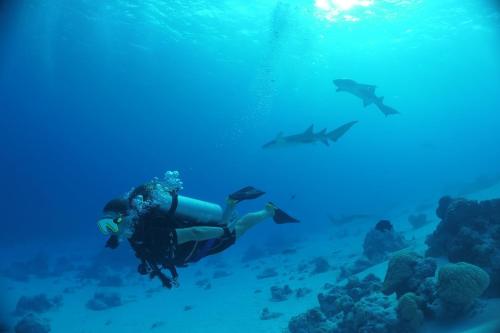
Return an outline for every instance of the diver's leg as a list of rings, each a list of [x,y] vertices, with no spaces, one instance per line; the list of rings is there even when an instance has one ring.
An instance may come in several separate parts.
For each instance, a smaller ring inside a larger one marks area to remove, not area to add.
[[[257,224],[265,220],[274,216],[275,212],[275,207],[269,203],[265,208],[257,212],[249,213],[245,215],[239,219],[234,223],[234,230],[236,234],[236,238],[241,237],[244,233]]]
[[[226,201],[226,206],[224,210],[221,223],[224,225],[228,225],[237,205],[238,201],[232,199],[228,197]]]
[[[196,227],[182,228],[176,229],[177,239],[177,244],[182,244],[191,241],[200,241],[222,237],[224,234],[224,229],[220,227],[213,227],[199,226],[201,227]]]

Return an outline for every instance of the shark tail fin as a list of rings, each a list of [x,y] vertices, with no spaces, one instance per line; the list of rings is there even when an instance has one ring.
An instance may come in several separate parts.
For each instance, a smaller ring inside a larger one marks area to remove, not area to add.
[[[318,133],[320,140],[324,145],[329,146],[328,137],[327,130],[326,128],[324,129]]]
[[[339,140],[351,127],[355,125],[358,121],[354,121],[347,123],[333,130],[329,133],[327,135],[328,139],[329,139],[335,142]]]

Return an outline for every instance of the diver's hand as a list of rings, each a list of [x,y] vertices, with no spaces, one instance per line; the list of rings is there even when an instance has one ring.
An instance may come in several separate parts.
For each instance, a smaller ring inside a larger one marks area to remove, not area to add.
[[[98,227],[100,232],[104,235],[109,235],[110,231],[112,233],[117,233],[118,231],[118,226],[114,223],[113,219],[107,218],[105,218],[98,221],[97,224]]]

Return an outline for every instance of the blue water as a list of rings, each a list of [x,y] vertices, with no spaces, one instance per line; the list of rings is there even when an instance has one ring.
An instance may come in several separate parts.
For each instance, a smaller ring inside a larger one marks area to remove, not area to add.
[[[500,130],[500,13],[494,1],[464,0],[285,1],[217,1],[113,0],[37,1],[3,1],[0,40],[0,160],[2,228],[0,239],[4,250],[15,248],[27,253],[67,246],[99,249],[104,241],[95,224],[106,201],[168,170],[179,170],[185,186],[183,194],[222,204],[227,193],[249,184],[265,190],[268,198],[302,220],[302,225],[286,227],[289,234],[321,231],[328,226],[327,214],[369,213],[382,217],[394,208],[428,202],[481,176],[496,176],[500,171]],[[332,129],[352,120],[360,122],[330,148],[320,144],[265,151],[260,147],[281,132],[292,134],[302,132],[309,126]],[[360,99],[345,93],[336,93],[332,79],[347,78],[377,86],[377,93],[402,114],[385,117],[374,105],[364,108]],[[257,244],[264,236],[284,234],[282,226],[262,224],[243,241]],[[242,210],[259,208],[265,200],[246,205]]]

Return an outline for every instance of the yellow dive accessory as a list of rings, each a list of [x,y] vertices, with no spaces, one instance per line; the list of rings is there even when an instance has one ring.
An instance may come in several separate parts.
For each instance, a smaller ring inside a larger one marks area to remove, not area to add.
[[[98,227],[101,233],[105,235],[108,235],[111,231],[112,233],[116,233],[119,231],[118,224],[113,221],[115,220],[107,218],[106,219],[102,219],[97,222]]]

